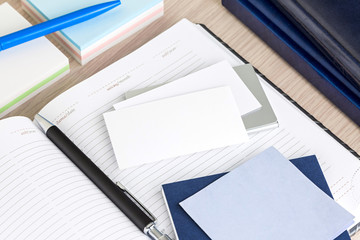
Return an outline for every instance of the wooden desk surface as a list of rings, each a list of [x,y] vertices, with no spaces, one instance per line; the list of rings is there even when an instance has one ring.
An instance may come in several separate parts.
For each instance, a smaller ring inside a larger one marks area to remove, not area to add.
[[[184,0],[180,1],[172,0],[165,0],[165,12],[164,16],[143,30],[137,33],[99,56],[84,66],[80,65],[68,54],[50,37],[49,39],[65,53],[70,60],[71,73],[7,115],[12,116],[22,115],[31,118],[47,103],[56,96],[78,83],[82,81],[116,61],[130,53],[174,24],[182,18],[186,18],[195,23],[203,23],[264,74],[273,82],[289,95],[317,119],[321,122],[354,150],[360,154],[360,128],[320,93],[272,50],[260,39],[225,9],[221,4],[221,0]],[[31,22],[34,23],[25,12],[21,9],[20,0],[8,0],[9,3]],[[351,239],[360,240],[360,233]],[[5,0],[0,0],[0,4],[5,2]]]

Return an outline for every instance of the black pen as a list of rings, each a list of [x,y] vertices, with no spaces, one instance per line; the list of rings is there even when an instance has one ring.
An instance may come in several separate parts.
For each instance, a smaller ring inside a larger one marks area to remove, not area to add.
[[[168,235],[164,234],[157,229],[155,225],[155,217],[122,185],[119,183],[116,184],[103,172],[58,128],[42,116],[38,114],[34,117],[46,135],[70,160],[95,184],[119,209],[142,231],[153,240],[172,240]]]

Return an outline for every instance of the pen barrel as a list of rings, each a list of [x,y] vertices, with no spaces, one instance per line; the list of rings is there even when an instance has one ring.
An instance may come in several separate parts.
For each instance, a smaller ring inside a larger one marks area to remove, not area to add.
[[[46,35],[63,29],[85,21],[86,21],[104,13],[121,4],[121,1],[110,1],[112,2],[107,2],[88,7],[50,20],[44,22],[18,31],[4,36],[0,37],[0,50],[3,50]]]
[[[55,126],[48,128],[46,133],[47,137],[81,170],[114,204],[143,232],[148,225],[154,221],[145,213],[128,197],[124,191],[120,188],[102,171],[63,133]]]

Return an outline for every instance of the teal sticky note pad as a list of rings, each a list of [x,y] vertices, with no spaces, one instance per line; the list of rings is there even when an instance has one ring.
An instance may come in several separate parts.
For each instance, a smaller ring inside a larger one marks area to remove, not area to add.
[[[97,17],[60,31],[66,38],[80,50],[86,49],[99,41],[106,36],[123,26],[130,21],[151,9],[156,7],[164,1],[161,0],[123,0],[121,5],[113,9],[108,12]],[[47,20],[55,18],[80,9],[108,1],[104,0],[63,0],[59,1],[37,0],[27,0],[28,3],[40,14]]]

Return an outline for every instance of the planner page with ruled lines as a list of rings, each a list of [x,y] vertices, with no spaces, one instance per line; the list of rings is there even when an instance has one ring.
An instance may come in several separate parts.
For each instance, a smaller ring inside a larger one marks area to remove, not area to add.
[[[243,144],[179,157],[120,171],[117,164],[103,117],[103,113],[113,110],[113,105],[123,100],[125,93],[134,90],[163,84],[226,59],[233,67],[244,63],[200,28],[201,27],[186,20],[182,20],[174,26],[132,53],[65,92],[48,104],[40,113],[56,125],[103,171],[115,182],[119,181],[129,189],[158,219],[159,228],[174,237],[171,224],[161,192],[161,184],[228,171],[260,152],[271,146],[276,147],[287,159],[316,154],[336,200],[344,207],[354,215],[359,216],[360,194],[359,183],[360,161],[266,82],[262,80],[262,84],[272,106],[278,118],[280,127],[273,129],[250,134],[250,141]],[[136,239],[137,238],[120,234],[118,239]],[[128,224],[129,220],[124,219],[124,224]]]
[[[134,239],[146,239],[133,224],[124,224],[124,217],[115,205],[48,139],[29,119],[22,117],[14,117],[0,121],[0,239],[118,239],[119,232]]]

